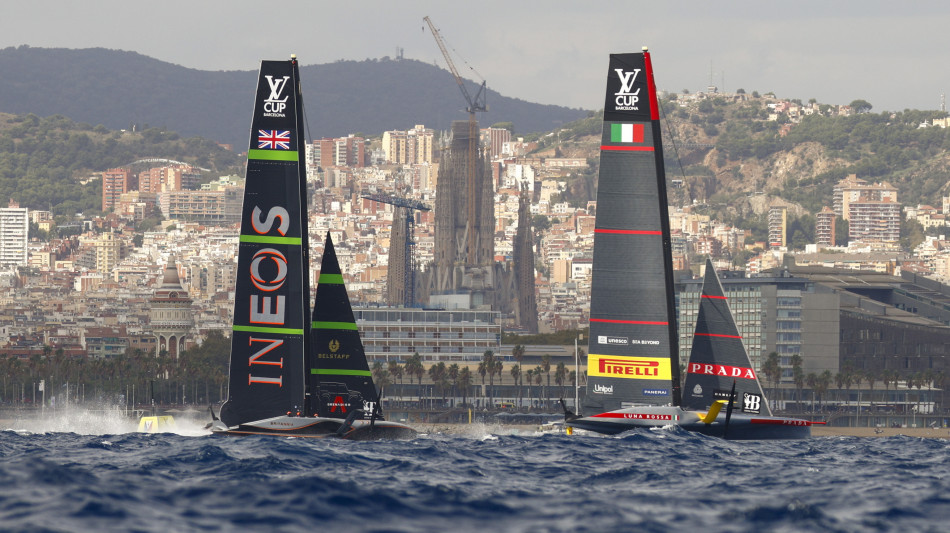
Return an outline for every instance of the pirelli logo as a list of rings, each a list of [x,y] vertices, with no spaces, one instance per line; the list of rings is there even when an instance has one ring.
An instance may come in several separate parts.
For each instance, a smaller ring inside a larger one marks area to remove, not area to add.
[[[666,358],[640,357],[630,357],[592,354],[588,354],[588,376],[596,376],[635,379],[671,380],[671,375],[670,359]]]

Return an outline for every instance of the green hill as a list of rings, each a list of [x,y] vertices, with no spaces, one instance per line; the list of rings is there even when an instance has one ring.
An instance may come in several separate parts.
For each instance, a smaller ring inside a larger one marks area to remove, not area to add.
[[[33,209],[51,209],[57,215],[72,215],[78,212],[95,213],[101,209],[101,181],[85,179],[91,174],[115,167],[128,165],[142,158],[160,158],[186,162],[211,171],[208,176],[228,172],[239,172],[242,161],[238,156],[210,141],[198,138],[184,139],[176,133],[153,128],[134,133],[109,130],[101,125],[80,124],[61,116],[39,117],[32,115],[19,116],[0,114],[0,202],[5,206],[8,199],[16,200],[21,206]]]
[[[199,71],[156,60],[133,52],[101,49],[47,49],[22,46],[0,50],[0,112],[46,116],[60,114],[82,122],[105,125],[111,129],[129,129],[132,124],[155,126],[232,145],[237,152],[247,148],[257,71]],[[302,58],[301,79],[310,134],[313,138],[342,136],[353,133],[378,134],[388,130],[405,130],[418,123],[434,129],[448,130],[453,120],[466,120],[464,100],[452,75],[446,70],[415,60],[368,59],[364,61],[342,61],[320,65],[306,65],[307,58]],[[518,134],[550,130],[585,115],[585,111],[558,106],[542,105],[503,96],[489,89],[487,97],[489,111],[478,115],[483,125],[504,121],[512,121]]]

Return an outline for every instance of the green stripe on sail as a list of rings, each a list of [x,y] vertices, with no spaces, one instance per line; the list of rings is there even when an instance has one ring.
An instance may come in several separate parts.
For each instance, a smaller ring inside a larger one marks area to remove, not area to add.
[[[319,277],[319,283],[338,284],[343,284],[343,278],[342,274],[325,274],[321,273]]]
[[[318,375],[338,375],[361,376],[372,376],[371,371],[343,369],[323,369],[311,368],[311,374]]]
[[[285,237],[256,235],[240,235],[240,242],[277,244],[294,245],[301,245],[301,237]]]
[[[314,329],[329,330],[336,329],[357,331],[358,329],[357,325],[352,322],[337,322],[313,321],[311,327]]]
[[[304,329],[268,327],[246,326],[234,324],[233,329],[234,331],[277,334],[292,335],[304,335]]]
[[[270,150],[250,149],[248,152],[248,159],[276,161],[292,161],[296,162],[298,159],[298,152],[290,150]]]

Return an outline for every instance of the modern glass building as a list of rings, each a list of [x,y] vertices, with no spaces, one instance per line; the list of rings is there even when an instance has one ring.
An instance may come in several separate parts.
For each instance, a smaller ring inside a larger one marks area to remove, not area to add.
[[[782,370],[781,383],[793,383],[791,356],[801,355],[805,373],[820,373],[828,369],[833,373],[838,371],[838,338],[839,330],[838,295],[806,279],[793,277],[736,277],[721,273],[721,281],[740,334],[756,372],[761,370],[769,354],[773,352],[779,353]],[[677,282],[677,295],[680,361],[684,365],[689,357],[697,316],[703,279],[687,279]],[[765,376],[759,376],[764,385]]]

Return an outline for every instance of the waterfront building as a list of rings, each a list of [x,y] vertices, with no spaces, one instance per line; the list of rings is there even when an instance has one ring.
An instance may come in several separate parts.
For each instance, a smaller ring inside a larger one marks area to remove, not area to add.
[[[495,311],[441,310],[404,308],[355,308],[354,312],[369,361],[403,361],[418,352],[424,362],[475,362],[481,360],[485,351],[490,350],[498,354],[500,350],[502,329],[500,313]]]

